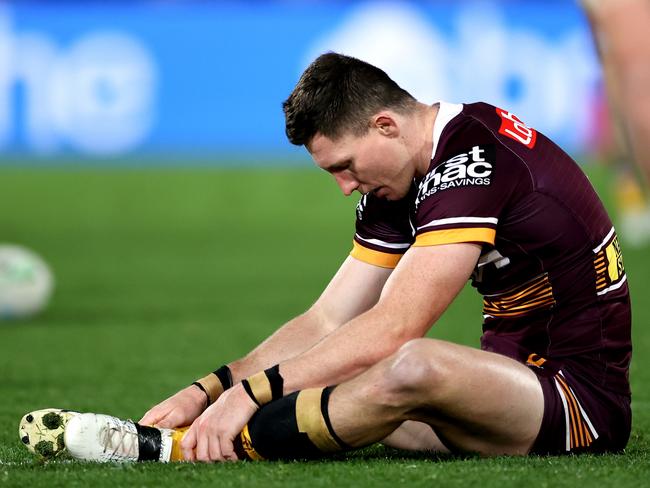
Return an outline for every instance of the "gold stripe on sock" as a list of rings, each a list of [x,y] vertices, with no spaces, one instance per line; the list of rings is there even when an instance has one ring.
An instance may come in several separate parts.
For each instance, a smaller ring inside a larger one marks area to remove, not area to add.
[[[264,371],[247,378],[247,380],[254,395],[260,405],[264,405],[272,401],[272,392],[270,382]]]
[[[203,386],[210,399],[210,404],[214,403],[217,399],[224,391],[223,386],[218,378],[214,373],[210,373],[210,374],[196,381]]]
[[[331,435],[325,422],[321,409],[321,396],[324,388],[313,388],[300,391],[296,400],[296,418],[299,431],[307,434],[310,440],[317,448],[323,452],[331,452],[340,451],[341,447]]]
[[[242,430],[241,434],[240,434],[242,442],[242,446],[247,455],[251,460],[260,461],[265,459],[253,448],[247,423]]]
[[[184,461],[184,457],[182,453],[180,444],[186,433],[189,429],[189,425],[188,427],[184,427],[173,430],[172,435],[172,447],[170,459],[171,462]]]

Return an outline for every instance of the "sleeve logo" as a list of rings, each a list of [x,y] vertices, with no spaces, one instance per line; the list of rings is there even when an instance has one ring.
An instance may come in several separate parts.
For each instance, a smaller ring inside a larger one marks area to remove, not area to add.
[[[494,146],[476,146],[472,147],[469,151],[456,155],[437,166],[427,174],[419,186],[418,195],[416,199],[416,207],[424,199],[438,192],[452,188],[468,186],[485,186],[490,185],[493,166],[489,160],[493,160]]]
[[[626,280],[625,272],[621,250],[618,239],[613,229],[612,229],[603,242],[595,251],[594,262],[596,273],[596,287],[597,295],[602,295],[619,288]]]
[[[495,108],[497,113],[501,119],[501,124],[499,129],[499,133],[514,140],[519,142],[530,149],[534,147],[536,140],[537,132],[533,129],[528,127],[515,115],[509,112],[499,108]]]

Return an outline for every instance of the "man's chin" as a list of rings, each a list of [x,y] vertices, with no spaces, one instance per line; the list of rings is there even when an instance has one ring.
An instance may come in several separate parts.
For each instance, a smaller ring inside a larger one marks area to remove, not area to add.
[[[401,200],[407,196],[409,192],[408,191],[408,190],[402,193],[399,193],[395,191],[387,191],[380,196],[380,198],[381,198],[388,201],[396,201]]]
[[[376,189],[371,192],[377,197],[381,199],[388,200],[392,200],[390,192],[388,188],[384,187],[380,187]]]
[[[400,200],[408,195],[408,189],[403,195],[395,192],[395,190],[384,187],[380,187],[376,189],[369,192],[371,194],[380,199],[390,201],[395,201]]]

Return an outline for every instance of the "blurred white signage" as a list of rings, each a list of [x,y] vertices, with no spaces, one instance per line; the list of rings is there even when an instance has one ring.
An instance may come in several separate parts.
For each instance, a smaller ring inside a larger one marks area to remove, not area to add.
[[[354,56],[381,67],[399,84],[423,102],[430,103],[439,100],[454,102],[485,101],[516,113],[531,125],[559,141],[572,147],[584,144],[593,125],[593,104],[600,74],[587,31],[576,26],[557,38],[545,36],[530,27],[517,27],[506,22],[497,3],[471,2],[454,16],[452,34],[445,33],[421,13],[416,5],[403,2],[367,2],[352,11],[338,26],[316,41],[308,51],[303,66],[319,54],[330,50]]]
[[[50,36],[37,32],[17,32],[13,29],[11,13],[0,5],[0,149],[13,143],[20,136],[29,150],[44,154],[53,153],[66,147],[90,155],[116,155],[132,149],[142,142],[151,131],[156,85],[156,68],[153,58],[144,46],[132,36],[112,31],[94,31],[79,37],[65,47],[58,45]],[[19,127],[15,126],[18,120],[23,122]]]

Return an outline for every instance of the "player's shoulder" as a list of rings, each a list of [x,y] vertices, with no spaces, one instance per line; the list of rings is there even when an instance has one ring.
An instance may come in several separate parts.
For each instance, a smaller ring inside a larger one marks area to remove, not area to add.
[[[513,112],[485,102],[479,102],[459,104],[440,103],[439,117],[444,128],[440,133],[440,140],[450,144],[459,140],[475,138],[488,138],[506,145],[513,143],[518,143],[530,149],[534,148],[537,138],[537,131],[530,127]],[[454,113],[454,117],[449,117],[450,112]]]
[[[475,102],[460,104],[449,104],[441,103],[438,118],[434,132],[434,143],[440,151],[438,153],[434,151],[433,157],[442,156],[476,142],[493,143],[502,142],[504,119],[522,123],[511,113],[484,102]],[[450,117],[451,112],[456,115]],[[440,133],[436,135],[436,129]]]
[[[487,159],[492,164],[498,163],[502,168],[513,165],[520,168],[522,162],[534,157],[533,149],[537,141],[537,131],[526,126],[515,114],[484,102],[457,104],[446,104],[441,102],[439,113],[434,125],[432,158],[428,173],[433,173],[445,166],[454,167],[465,164],[482,163]]]
[[[507,198],[515,184],[524,184],[519,177],[524,175],[526,171],[521,159],[517,154],[504,144],[499,133],[501,116],[498,108],[482,102],[458,105],[441,103],[437,118],[434,124],[432,158],[427,172],[418,183],[418,190],[415,200],[415,209],[419,208],[421,202],[426,199],[436,203],[443,194],[448,205],[455,198],[465,200],[475,200],[477,191],[489,193],[492,200],[496,196]]]

